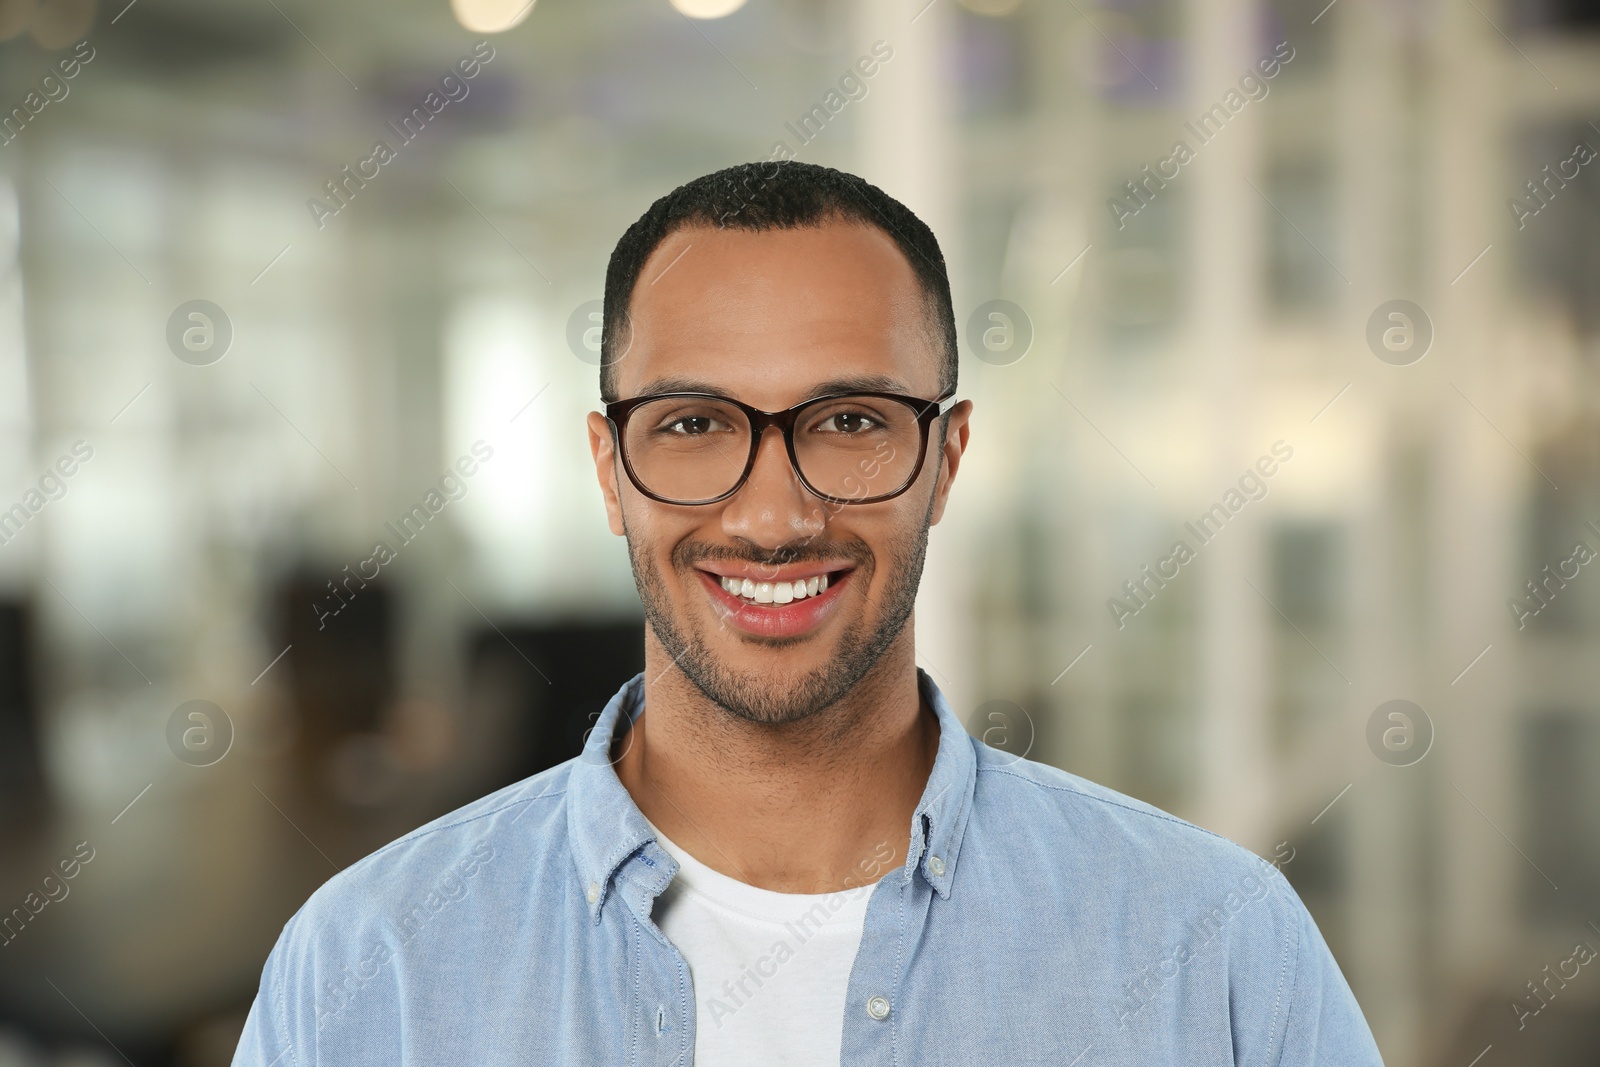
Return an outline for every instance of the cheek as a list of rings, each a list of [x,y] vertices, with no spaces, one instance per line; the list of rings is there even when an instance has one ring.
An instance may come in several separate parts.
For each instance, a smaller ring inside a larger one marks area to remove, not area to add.
[[[714,513],[703,516],[677,514],[675,510],[658,504],[631,491],[621,499],[621,518],[632,558],[656,574],[661,581],[681,582],[685,579],[678,572],[672,558],[673,548],[687,539],[714,542],[722,539],[716,528]]]
[[[867,556],[857,562],[857,578],[861,594],[874,598],[878,598],[906,561],[909,545],[913,544],[917,528],[921,520],[921,511],[901,498],[892,501],[850,509],[851,512],[867,512],[871,514],[847,514],[848,524],[838,518],[830,525],[826,536],[838,542],[858,542],[866,547]]]

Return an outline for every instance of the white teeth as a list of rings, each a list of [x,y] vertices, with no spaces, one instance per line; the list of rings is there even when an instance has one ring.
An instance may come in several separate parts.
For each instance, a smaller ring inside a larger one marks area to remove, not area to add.
[[[785,605],[797,600],[814,597],[827,590],[829,583],[827,574],[784,582],[757,582],[751,579],[740,579],[732,577],[720,577],[721,587],[729,593],[755,603]]]

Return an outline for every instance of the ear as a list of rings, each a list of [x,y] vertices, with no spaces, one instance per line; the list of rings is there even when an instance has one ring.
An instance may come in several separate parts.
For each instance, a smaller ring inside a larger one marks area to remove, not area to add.
[[[618,487],[617,459],[610,423],[598,412],[590,412],[587,417],[587,427],[590,446],[611,532],[618,536],[625,536]]]
[[[939,464],[931,522],[936,525],[943,515],[950,490],[959,467],[962,456],[967,446],[970,428],[969,422],[973,407],[971,400],[963,400],[954,406],[948,414],[948,426],[943,447],[938,457]]]

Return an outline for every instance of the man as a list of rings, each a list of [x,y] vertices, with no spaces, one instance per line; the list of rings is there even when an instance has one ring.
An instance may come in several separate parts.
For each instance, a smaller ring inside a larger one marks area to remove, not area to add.
[[[883,1065],[1365,1065],[1382,1063],[1359,1009],[1309,915],[1274,867],[1233,844],[1120,794],[974,741],[914,659],[912,612],[930,526],[940,521],[969,438],[970,402],[955,402],[957,342],[945,264],[932,232],[903,206],[856,176],[790,161],[731,168],[688,183],[652,205],[619,241],[606,276],[601,385],[607,412],[588,416],[591,448],[612,532],[625,537],[647,621],[645,668],[603,710],[581,756],[429,824],[335,876],[291,919],[267,963],[235,1064]]]

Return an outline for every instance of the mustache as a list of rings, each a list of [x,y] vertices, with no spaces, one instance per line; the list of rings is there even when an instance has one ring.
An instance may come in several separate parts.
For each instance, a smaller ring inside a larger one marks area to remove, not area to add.
[[[873,557],[871,550],[861,540],[843,541],[805,541],[764,551],[756,546],[725,545],[686,540],[677,544],[672,550],[671,561],[677,569],[688,569],[701,562],[745,563],[760,567],[775,568],[796,563],[815,562],[833,562],[843,559],[858,567],[868,565]]]

